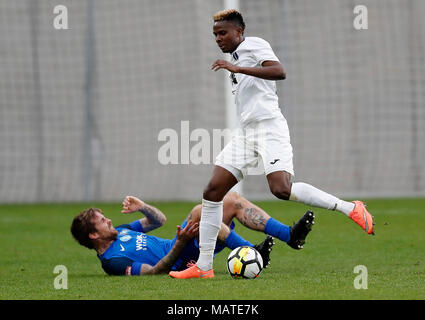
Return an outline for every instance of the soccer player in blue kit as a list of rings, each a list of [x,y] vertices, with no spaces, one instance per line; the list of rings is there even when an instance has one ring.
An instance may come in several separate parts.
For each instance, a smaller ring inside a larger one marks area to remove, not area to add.
[[[172,239],[165,239],[145,234],[163,225],[166,221],[165,215],[158,209],[133,196],[127,196],[124,200],[122,213],[126,214],[138,211],[144,214],[143,218],[134,221],[114,228],[110,219],[106,218],[100,209],[92,208],[83,211],[74,218],[71,227],[71,233],[80,244],[90,249],[95,250],[105,272],[110,275],[144,275],[163,274],[172,271],[182,270],[195,261],[199,257],[198,231],[202,205],[195,206],[184,221],[181,226],[177,226],[176,236]],[[253,230],[265,232],[264,228],[270,216],[263,210],[235,192],[231,192],[223,199],[223,222],[218,236],[218,240],[215,250],[215,255],[227,247],[231,249],[241,246],[250,246],[256,248],[262,256],[265,268],[270,263],[270,253],[274,244],[273,237],[268,235],[263,242],[255,246],[237,234],[235,230],[234,217],[245,226]],[[304,243],[306,236],[310,232],[314,217],[312,212],[310,216],[306,214],[293,226],[288,228],[294,241],[287,244],[297,250],[299,242]],[[311,217],[307,222],[306,217]]]

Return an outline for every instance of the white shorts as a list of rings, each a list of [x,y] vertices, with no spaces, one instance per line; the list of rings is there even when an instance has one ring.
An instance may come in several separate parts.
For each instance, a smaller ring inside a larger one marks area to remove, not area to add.
[[[217,157],[215,165],[222,167],[232,173],[238,181],[242,180],[246,175],[267,175],[276,171],[285,171],[294,176],[293,161],[293,153],[290,138],[289,130],[285,117],[269,119],[251,123],[243,127],[239,128],[237,132]]]

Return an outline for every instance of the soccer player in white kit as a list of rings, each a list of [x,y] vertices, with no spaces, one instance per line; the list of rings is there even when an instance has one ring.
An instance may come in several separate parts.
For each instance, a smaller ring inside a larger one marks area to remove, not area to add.
[[[288,125],[279,107],[275,80],[285,80],[286,75],[282,65],[274,53],[269,43],[261,38],[244,36],[245,23],[242,16],[238,11],[231,9],[218,12],[214,16],[213,32],[217,43],[222,52],[231,54],[231,61],[218,60],[213,63],[212,70],[226,69],[230,72],[237,109],[240,116],[240,126],[237,133],[217,157],[212,177],[203,193],[202,212],[199,231],[200,241],[200,254],[197,263],[190,268],[169,275],[175,278],[213,278],[213,253],[223,214],[223,198],[230,189],[252,170],[262,169],[267,178],[271,192],[279,199],[301,202],[307,205],[343,212],[369,234],[374,234],[374,225],[373,218],[367,211],[363,202],[359,201],[347,202],[303,182],[290,182],[294,175],[293,164],[293,155]],[[288,234],[282,239],[283,229],[273,218],[265,232],[286,241]]]

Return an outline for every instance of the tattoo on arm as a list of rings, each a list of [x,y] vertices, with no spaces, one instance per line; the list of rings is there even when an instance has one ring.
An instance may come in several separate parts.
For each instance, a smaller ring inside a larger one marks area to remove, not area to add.
[[[158,209],[152,206],[145,204],[140,210],[145,216],[149,221],[152,226],[153,227],[157,227],[162,225],[165,223],[166,219],[165,215]]]
[[[151,269],[145,274],[157,274],[168,273],[176,262],[186,243],[187,242],[181,241],[176,241],[176,242],[172,248],[168,253],[166,256],[165,256]]]

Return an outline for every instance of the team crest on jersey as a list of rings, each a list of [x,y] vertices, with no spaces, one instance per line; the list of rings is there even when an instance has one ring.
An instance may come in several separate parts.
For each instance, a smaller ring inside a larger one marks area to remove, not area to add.
[[[121,237],[118,239],[122,242],[126,242],[130,240],[131,238],[131,236],[129,235],[125,235]]]
[[[237,52],[234,52],[232,55],[235,60],[238,60],[239,56],[238,56]]]
[[[124,235],[128,233],[130,231],[128,229],[124,229],[120,231],[119,235]]]

